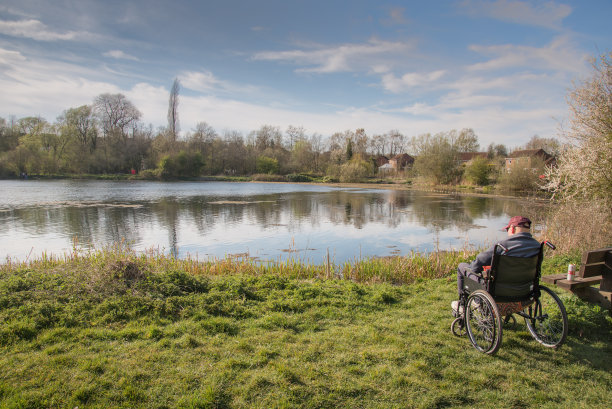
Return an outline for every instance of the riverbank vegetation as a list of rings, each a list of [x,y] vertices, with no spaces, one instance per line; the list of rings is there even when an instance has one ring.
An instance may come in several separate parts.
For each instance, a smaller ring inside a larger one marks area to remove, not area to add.
[[[612,380],[611,317],[604,310],[585,304],[568,293],[560,293],[569,315],[570,331],[567,343],[557,351],[543,348],[531,338],[521,322],[514,328],[505,328],[503,345],[495,359],[476,352],[465,338],[455,338],[450,332],[450,301],[457,295],[453,266],[473,255],[469,253],[416,254],[393,260],[366,260],[341,266],[311,266],[294,263],[259,265],[243,260],[230,259],[207,263],[175,259],[157,254],[136,254],[122,247],[86,253],[75,251],[61,258],[43,257],[24,263],[5,263],[0,268],[0,407],[23,408],[79,407],[216,408],[452,407],[606,407]],[[543,274],[559,273],[573,257],[546,255]]]
[[[315,134],[308,135],[303,127],[290,126],[284,131],[277,126],[265,125],[247,134],[229,129],[220,134],[204,121],[179,138],[176,111],[168,127],[155,130],[140,121],[141,112],[123,94],[100,94],[91,104],[67,109],[53,123],[41,117],[32,117],[0,119],[0,177],[98,175],[125,175],[147,179],[197,178],[203,176],[235,176],[270,175],[288,180],[305,179],[323,179],[339,182],[365,182],[378,179],[454,185],[462,183],[477,186],[495,185],[504,171],[504,159],[510,149],[502,144],[491,144],[483,154],[487,164],[478,161],[472,163],[460,155],[472,155],[480,149],[478,137],[472,129],[452,130],[432,135],[407,136],[395,129],[383,134],[368,135],[363,128],[334,133],[331,137]],[[542,148],[558,150],[559,144],[555,139],[534,136],[524,148]],[[408,155],[409,160],[401,159],[391,170],[378,168],[398,155]],[[533,184],[502,183],[506,189],[533,189]],[[536,173],[541,175],[544,166],[539,166]]]
[[[158,179],[166,180],[208,177],[243,177],[289,181],[374,182],[384,180],[393,183],[407,183],[484,186],[499,186],[513,190],[533,190],[537,177],[530,173],[530,182],[524,183],[500,179],[504,169],[504,157],[508,155],[508,148],[502,145],[489,146],[483,160],[472,163],[461,159],[461,154],[473,154],[479,149],[478,136],[470,129],[407,137],[396,130],[380,135],[367,135],[363,128],[336,133],[326,138],[319,134],[307,135],[305,129],[291,126],[284,132],[278,127],[266,125],[245,135],[237,131],[226,132],[221,135],[206,123],[202,123],[179,139],[175,139],[166,128],[155,130],[138,122],[137,109],[120,94],[98,96],[94,105],[68,109],[54,124],[38,117],[0,119],[0,177],[68,177]],[[113,127],[106,116],[111,106],[129,111],[129,126]],[[395,156],[411,152],[412,162],[398,165],[390,171],[378,167]],[[535,148],[556,143],[553,139],[534,136],[526,147]],[[536,173],[541,174],[544,167],[542,163]]]

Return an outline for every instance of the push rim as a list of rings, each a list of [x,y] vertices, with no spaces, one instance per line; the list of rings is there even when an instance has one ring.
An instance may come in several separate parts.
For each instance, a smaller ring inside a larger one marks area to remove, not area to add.
[[[563,304],[555,292],[543,286],[539,286],[540,294],[538,300],[524,311],[525,315],[525,322],[530,333],[538,342],[547,347],[555,348],[561,346],[567,337],[568,325],[567,315]]]
[[[467,332],[471,342],[476,349],[487,354],[495,354],[501,345],[502,337],[502,329],[500,315],[496,304],[489,294],[480,290],[478,290],[471,294],[467,301],[465,317]]]

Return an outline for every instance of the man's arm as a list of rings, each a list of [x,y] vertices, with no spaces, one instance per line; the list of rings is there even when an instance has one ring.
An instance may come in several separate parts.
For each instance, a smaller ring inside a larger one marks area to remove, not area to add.
[[[482,267],[486,265],[491,265],[493,253],[495,246],[492,247],[482,252],[477,255],[475,260],[470,264],[470,268],[473,272],[478,274],[482,273],[483,268]]]

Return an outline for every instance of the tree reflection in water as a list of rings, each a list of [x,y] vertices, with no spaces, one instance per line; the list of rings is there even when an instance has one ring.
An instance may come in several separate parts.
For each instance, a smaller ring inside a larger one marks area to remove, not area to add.
[[[120,241],[131,243],[136,250],[156,248],[176,256],[221,257],[236,253],[248,253],[252,256],[270,259],[288,258],[287,247],[294,244],[298,257],[320,263],[324,254],[329,248],[338,263],[361,256],[383,256],[408,253],[412,250],[423,251],[485,245],[502,237],[500,230],[510,215],[529,213],[524,201],[506,198],[467,196],[400,190],[332,188],[327,186],[223,183],[180,183],[173,185],[142,182],[132,185],[134,195],[126,191],[125,182],[106,185],[102,194],[87,195],[87,200],[78,201],[78,192],[67,198],[50,183],[40,182],[36,189],[47,191],[48,202],[34,203],[25,200],[5,198],[0,200],[0,221],[4,228],[0,236],[6,256],[23,259],[33,246],[36,254],[48,249],[55,253],[70,250],[74,237],[82,247],[100,247]],[[73,181],[69,188],[79,185]]]

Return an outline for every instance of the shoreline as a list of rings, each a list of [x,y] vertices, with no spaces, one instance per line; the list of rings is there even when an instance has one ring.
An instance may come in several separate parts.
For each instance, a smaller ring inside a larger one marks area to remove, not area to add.
[[[205,176],[196,178],[174,179],[166,180],[142,178],[126,174],[106,174],[104,175],[59,175],[45,176],[37,175],[26,178],[0,178],[0,181],[20,180],[24,181],[31,180],[43,181],[48,180],[73,180],[126,181],[143,181],[172,183],[177,182],[213,182],[246,183],[281,184],[323,186],[341,188],[395,190],[427,192],[452,195],[479,197],[489,197],[515,199],[525,199],[549,202],[551,198],[533,193],[517,192],[516,194],[495,192],[486,193],[482,191],[482,187],[465,188],[439,185],[426,185],[402,183],[357,182],[318,182],[314,181],[298,182],[275,180],[253,180],[251,176],[239,177],[213,176]]]

